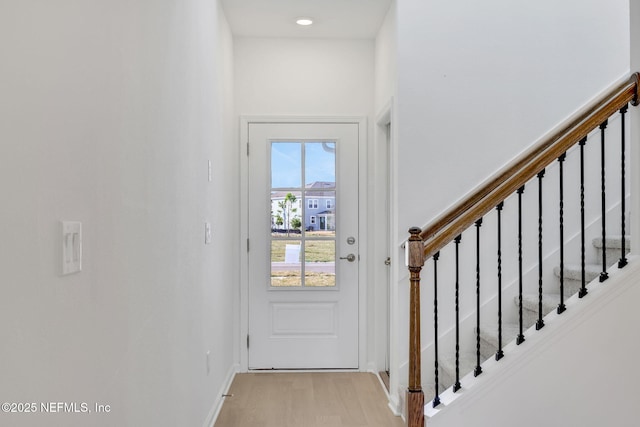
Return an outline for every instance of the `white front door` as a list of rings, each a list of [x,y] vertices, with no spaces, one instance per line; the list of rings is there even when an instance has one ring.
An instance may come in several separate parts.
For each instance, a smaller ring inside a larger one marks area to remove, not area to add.
[[[248,368],[253,369],[358,369],[358,143],[358,123],[249,123],[249,256],[249,349]]]

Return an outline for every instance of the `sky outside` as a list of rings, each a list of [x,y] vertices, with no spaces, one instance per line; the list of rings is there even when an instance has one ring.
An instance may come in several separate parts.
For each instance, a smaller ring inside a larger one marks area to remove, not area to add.
[[[321,142],[312,141],[308,142],[273,142],[271,146],[272,188],[302,188],[302,154],[304,143],[305,161],[305,184],[310,184],[317,181],[335,182],[335,142]]]

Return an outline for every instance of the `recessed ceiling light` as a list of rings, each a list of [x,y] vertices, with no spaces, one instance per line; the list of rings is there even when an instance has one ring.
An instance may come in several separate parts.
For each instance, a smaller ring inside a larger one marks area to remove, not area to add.
[[[304,26],[308,26],[313,24],[313,20],[311,18],[305,17],[301,17],[296,19],[296,23],[299,25]]]

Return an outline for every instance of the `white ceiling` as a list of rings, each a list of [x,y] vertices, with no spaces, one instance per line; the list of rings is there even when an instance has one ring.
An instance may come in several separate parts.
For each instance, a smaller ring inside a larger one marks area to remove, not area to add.
[[[228,21],[235,36],[246,37],[291,37],[298,38],[303,37],[326,38],[375,38],[392,0],[221,0]],[[314,18],[314,24],[307,27],[300,26],[295,23],[295,19],[302,16]]]

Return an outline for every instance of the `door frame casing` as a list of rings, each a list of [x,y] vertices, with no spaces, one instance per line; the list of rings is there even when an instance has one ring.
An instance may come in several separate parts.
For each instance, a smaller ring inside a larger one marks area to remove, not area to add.
[[[387,368],[391,371],[391,294],[393,290],[392,281],[393,266],[398,262],[392,250],[394,238],[392,221],[394,204],[393,203],[392,182],[394,169],[392,164],[394,144],[393,133],[395,126],[392,119],[392,98],[381,110],[377,115],[374,130],[375,142],[371,154],[370,177],[375,190],[370,200],[372,213],[371,226],[376,232],[371,241],[371,259],[375,260],[370,265],[370,275],[376,294],[374,298],[376,306],[374,310],[377,335],[375,341],[375,357],[373,358],[376,365],[373,369],[377,372],[383,371],[385,359],[389,356]],[[391,258],[391,266],[383,265],[383,260],[387,257]],[[380,331],[384,332],[386,339],[380,340]],[[391,134],[386,134],[389,126]]]
[[[390,408],[397,416],[404,412],[402,397],[399,392],[402,381],[398,376],[401,364],[399,349],[406,344],[398,341],[398,331],[405,327],[401,319],[403,308],[398,306],[399,297],[398,278],[405,269],[403,260],[404,252],[400,243],[404,237],[399,235],[397,190],[398,172],[397,158],[398,158],[396,115],[396,97],[390,97],[378,112],[374,126],[375,141],[370,157],[373,159],[369,176],[376,195],[385,189],[389,208],[387,212],[375,194],[370,201],[372,211],[379,213],[371,223],[371,228],[375,230],[389,228],[386,244],[377,239],[373,242],[371,258],[376,261],[370,264],[370,274],[377,293],[375,314],[376,324],[387,321],[389,343],[376,343],[375,349],[376,353],[375,359],[378,364],[375,368],[380,369],[384,357],[385,345],[389,345],[389,368],[390,374],[388,395]],[[385,270],[379,265],[386,256],[391,256],[391,264],[388,268],[388,275],[381,273]],[[383,164],[387,169],[388,183],[377,170]],[[385,127],[391,125],[391,134],[387,137]],[[380,293],[389,285],[389,293],[385,295]],[[385,312],[387,303],[389,307],[388,319]]]
[[[249,260],[247,246],[249,235],[249,172],[248,161],[249,125],[253,123],[270,124],[358,124],[358,235],[359,241],[358,286],[358,370],[365,371],[367,367],[367,291],[366,287],[367,279],[367,210],[367,119],[363,116],[282,116],[260,115],[240,115],[240,175],[241,179],[240,210],[241,219],[240,281],[239,358],[241,372],[248,372],[248,354],[247,339],[249,332]]]

